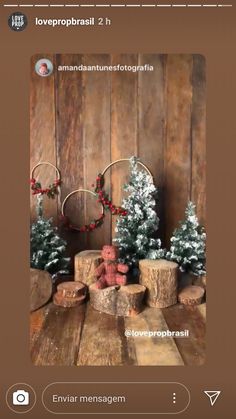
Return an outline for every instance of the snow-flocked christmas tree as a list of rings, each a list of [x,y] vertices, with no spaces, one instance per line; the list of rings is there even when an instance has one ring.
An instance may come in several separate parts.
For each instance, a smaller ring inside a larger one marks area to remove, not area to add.
[[[161,240],[155,237],[159,224],[159,219],[156,212],[156,202],[157,190],[150,175],[144,170],[139,167],[137,158],[133,156],[130,160],[130,181],[124,186],[124,190],[128,193],[127,197],[123,199],[122,206],[127,212],[127,216],[120,216],[117,221],[116,230],[117,235],[113,242],[119,247],[120,253],[120,261],[127,264],[132,267],[137,267],[138,261],[145,258],[152,259],[158,259],[164,256],[164,251],[161,247]]]
[[[31,268],[34,268],[48,271],[52,275],[53,279],[59,274],[69,274],[68,270],[70,259],[65,257],[66,243],[57,233],[57,228],[52,225],[52,219],[45,219],[43,216],[43,211],[42,207],[43,203],[43,199],[42,195],[37,195],[37,220],[31,225],[30,240],[31,261],[30,262]]]
[[[189,272],[197,276],[204,275],[206,272],[206,234],[204,228],[200,226],[195,210],[195,205],[190,201],[187,206],[185,212],[185,220],[180,223],[180,227],[175,230],[171,239],[171,244],[170,251],[166,255],[167,259],[178,263],[182,272]]]

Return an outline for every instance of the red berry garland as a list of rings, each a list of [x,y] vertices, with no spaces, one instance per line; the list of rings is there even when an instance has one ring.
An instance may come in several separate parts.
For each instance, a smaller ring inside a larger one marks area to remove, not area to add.
[[[106,210],[108,210],[114,215],[126,216],[127,215],[127,211],[123,208],[119,206],[115,206],[111,201],[109,198],[108,194],[104,191],[103,186],[104,188],[104,177],[101,173],[97,176],[96,180],[96,184],[95,193],[97,194],[98,198],[98,202],[99,202],[103,205]]]
[[[90,223],[83,226],[79,227],[71,223],[70,222],[69,218],[66,216],[61,215],[61,219],[64,227],[70,230],[74,230],[80,232],[90,232],[94,230],[103,224],[103,221],[105,216],[104,214],[100,214],[102,215],[97,219],[90,222]]]
[[[42,195],[46,195],[50,198],[55,198],[55,196],[59,194],[58,188],[61,184],[61,180],[57,179],[51,184],[50,184],[48,188],[43,189],[40,182],[36,181],[36,179],[32,178],[31,180],[30,178],[31,190],[33,191],[33,195],[41,194]]]
[[[105,217],[104,210],[102,203],[100,203],[102,208],[100,215],[97,219],[92,220],[90,223],[80,227],[75,225],[71,223],[69,219],[65,214],[65,209],[66,203],[71,196],[76,193],[82,192],[89,193],[96,197],[95,193],[89,190],[83,189],[79,189],[74,191],[73,191],[67,195],[62,204],[61,214],[61,219],[64,226],[66,228],[80,232],[90,232],[94,230],[103,224],[104,218]]]
[[[41,161],[34,166],[31,172],[31,180],[30,178],[31,190],[33,191],[33,195],[37,195],[38,194],[43,195],[47,195],[49,199],[50,198],[55,198],[55,196],[59,194],[59,187],[61,184],[61,178],[60,173],[57,167],[51,163],[46,161]],[[55,181],[46,188],[42,188],[41,183],[35,179],[34,174],[37,168],[42,165],[46,165],[52,167],[56,172],[56,177]]]

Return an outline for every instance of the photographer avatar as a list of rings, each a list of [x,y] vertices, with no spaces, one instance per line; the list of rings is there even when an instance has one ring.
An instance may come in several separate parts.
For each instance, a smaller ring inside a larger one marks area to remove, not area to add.
[[[49,60],[45,58],[38,60],[35,65],[35,71],[39,76],[43,77],[47,77],[51,75],[53,71],[53,63]]]
[[[27,406],[30,404],[29,398],[30,398],[29,392],[22,390],[18,390],[13,393],[13,397],[12,402],[14,406],[20,405]]]

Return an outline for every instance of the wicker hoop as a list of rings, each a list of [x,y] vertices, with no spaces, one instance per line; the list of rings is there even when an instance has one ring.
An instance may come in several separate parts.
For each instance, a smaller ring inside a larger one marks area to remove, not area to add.
[[[89,224],[81,227],[78,227],[69,223],[68,225],[70,229],[76,230],[82,232],[84,232],[91,231],[98,227],[103,223],[104,215],[104,208],[102,204],[100,202],[101,208],[101,215],[100,217]],[[90,190],[84,189],[78,189],[69,193],[65,198],[62,204],[61,211],[62,217],[66,219],[65,210],[66,204],[69,198],[73,195],[80,192],[89,193],[95,197],[96,199],[98,195],[94,192]]]
[[[105,168],[102,173],[102,176],[106,175],[105,174],[109,169],[111,167],[118,163],[126,161],[130,161],[130,159],[128,158],[122,158],[124,159],[119,159],[112,162],[108,165]],[[138,160],[137,163],[138,164],[144,168],[150,176],[152,179],[153,182],[153,176],[151,172],[145,164]]]
[[[56,166],[49,162],[39,162],[32,168],[31,173],[31,178],[30,180],[31,184],[31,188],[33,192],[34,196],[36,194],[42,194],[40,195],[46,194],[49,198],[53,198],[59,193],[58,189],[61,183],[61,177],[59,169]],[[48,188],[43,189],[40,182],[36,181],[34,177],[35,170],[42,165],[47,165],[53,168],[56,172],[56,178],[53,183],[48,186]]]

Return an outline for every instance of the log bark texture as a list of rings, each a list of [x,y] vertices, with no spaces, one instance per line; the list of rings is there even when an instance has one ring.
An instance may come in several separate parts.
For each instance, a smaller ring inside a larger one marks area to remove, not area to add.
[[[202,287],[193,285],[185,288],[179,293],[178,298],[179,302],[185,305],[197,305],[201,304],[205,291]]]
[[[177,289],[178,267],[176,263],[168,261],[163,259],[157,260],[152,260],[147,259],[139,261],[140,275],[140,283],[147,288],[146,298],[146,302],[148,306],[152,307],[163,308],[171,306],[177,303]]]
[[[41,307],[48,302],[51,297],[52,293],[52,280],[51,276],[47,271],[35,269],[30,269],[30,310],[31,312],[36,310]]]
[[[79,281],[89,286],[90,285],[96,280],[94,273],[96,269],[102,261],[101,252],[98,250],[87,250],[81,252],[76,255],[75,256],[74,263],[75,277],[75,281]]]
[[[131,284],[124,286],[113,286],[102,289],[97,289],[94,283],[89,287],[90,297],[90,302],[92,307],[98,311],[112,315],[119,316],[134,316],[142,311],[142,306],[144,295],[146,288],[139,284]]]

